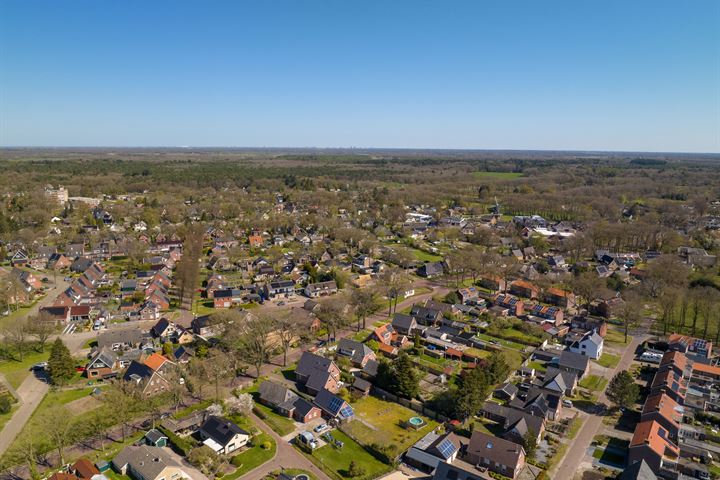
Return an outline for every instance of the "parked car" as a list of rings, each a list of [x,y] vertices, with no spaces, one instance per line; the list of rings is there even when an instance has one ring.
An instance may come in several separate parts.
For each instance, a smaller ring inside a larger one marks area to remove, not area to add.
[[[563,406],[566,407],[571,408],[573,407],[573,403],[571,400],[565,399],[562,402]]]
[[[48,364],[48,362],[40,362],[31,366],[30,369],[32,371],[43,371],[47,368]]]
[[[321,433],[328,429],[329,428],[327,424],[325,423],[321,423],[323,424],[318,425],[313,429],[315,433]]]

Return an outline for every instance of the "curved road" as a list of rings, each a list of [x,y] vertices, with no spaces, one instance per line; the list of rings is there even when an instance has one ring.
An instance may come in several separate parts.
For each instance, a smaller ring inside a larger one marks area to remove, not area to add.
[[[280,470],[284,468],[300,469],[311,472],[318,480],[333,480],[286,441],[271,429],[258,417],[253,412],[250,416],[258,427],[263,431],[271,436],[275,440],[277,447],[275,456],[272,459],[253,470],[242,476],[243,480],[260,480],[264,478],[271,472]]]

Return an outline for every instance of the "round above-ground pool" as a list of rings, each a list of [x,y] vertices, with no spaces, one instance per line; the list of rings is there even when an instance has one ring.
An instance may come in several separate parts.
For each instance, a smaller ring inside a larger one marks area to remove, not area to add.
[[[408,426],[412,428],[417,429],[421,428],[425,423],[423,419],[419,417],[415,416],[410,418],[407,422]]]
[[[310,478],[308,475],[304,474],[299,474],[294,477],[294,480],[310,480]]]

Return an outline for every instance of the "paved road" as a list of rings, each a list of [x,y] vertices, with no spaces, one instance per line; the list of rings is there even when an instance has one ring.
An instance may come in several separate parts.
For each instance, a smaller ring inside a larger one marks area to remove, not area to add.
[[[574,478],[575,474],[579,471],[580,466],[594,437],[602,426],[603,417],[595,414],[590,414],[573,441],[565,456],[559,464],[554,474],[550,475],[553,478],[564,479],[568,480]],[[634,358],[636,347],[650,337],[647,335],[636,335],[628,346],[626,346],[620,361],[615,369],[605,374],[606,378],[610,379],[618,372],[629,368]],[[609,403],[604,390],[599,394],[597,403],[607,405]]]
[[[243,480],[261,480],[271,472],[280,470],[284,468],[300,469],[311,472],[318,480],[332,480],[325,473],[271,429],[258,417],[251,413],[250,416],[258,427],[266,433],[273,437],[277,445],[276,454],[272,459],[243,476]]]
[[[49,390],[49,385],[43,381],[37,378],[34,374],[29,374],[17,390],[20,400],[20,407],[15,412],[12,417],[5,425],[0,434],[0,455],[2,455],[21,431],[37,407]],[[85,343],[91,336],[88,332],[81,334],[63,335],[62,337],[71,353],[75,355],[82,350]]]

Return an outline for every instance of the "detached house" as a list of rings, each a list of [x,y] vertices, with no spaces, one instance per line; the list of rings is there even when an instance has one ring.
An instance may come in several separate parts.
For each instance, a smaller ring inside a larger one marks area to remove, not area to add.
[[[321,410],[316,406],[299,396],[284,385],[270,381],[264,381],[259,388],[259,398],[260,402],[272,408],[281,415],[294,418],[298,422],[306,423],[321,416]]]
[[[604,341],[602,337],[596,332],[592,331],[587,333],[580,339],[569,345],[569,351],[597,360],[602,356]]]
[[[200,437],[203,439],[203,444],[207,446],[215,452],[219,454],[229,454],[246,445],[250,437],[249,433],[244,430],[231,421],[222,417],[216,416],[210,416],[201,426],[199,430]]]
[[[554,288],[548,288],[543,294],[543,301],[550,304],[558,306],[563,308],[567,308],[575,305],[575,297],[573,293],[562,289]]]
[[[176,480],[190,478],[188,474],[182,470],[182,466],[167,452],[163,448],[143,445],[139,446],[129,446],[124,448],[112,461],[113,468],[118,472],[124,475],[128,475],[137,480]]]
[[[338,290],[336,282],[333,280],[328,281],[309,284],[305,287],[304,291],[305,295],[311,298],[315,298],[330,295],[337,293]]]
[[[344,357],[349,358],[354,366],[361,368],[363,368],[368,361],[372,360],[376,360],[376,356],[372,349],[360,342],[350,339],[344,338],[339,341],[337,351],[338,355]]]
[[[488,468],[489,470],[512,479],[516,479],[525,465],[525,452],[522,446],[516,443],[500,438],[489,435],[478,431],[474,431],[468,445],[465,459],[468,463],[479,466]]]
[[[85,373],[88,379],[106,379],[115,377],[120,367],[117,354],[107,347],[98,350],[89,361],[86,367]]]
[[[309,393],[314,394],[322,390],[328,390],[334,393],[339,392],[340,371],[339,367],[331,360],[309,352],[303,352],[295,370],[295,374],[297,382],[304,387]]]
[[[328,419],[333,419],[340,422],[351,420],[354,416],[354,412],[351,406],[344,400],[331,392],[324,389],[319,391],[314,400],[314,404],[321,409],[324,417]]]
[[[294,297],[295,293],[295,285],[294,281],[290,280],[276,280],[268,283],[265,287],[265,293],[268,298],[277,298],[275,297],[287,298]]]

